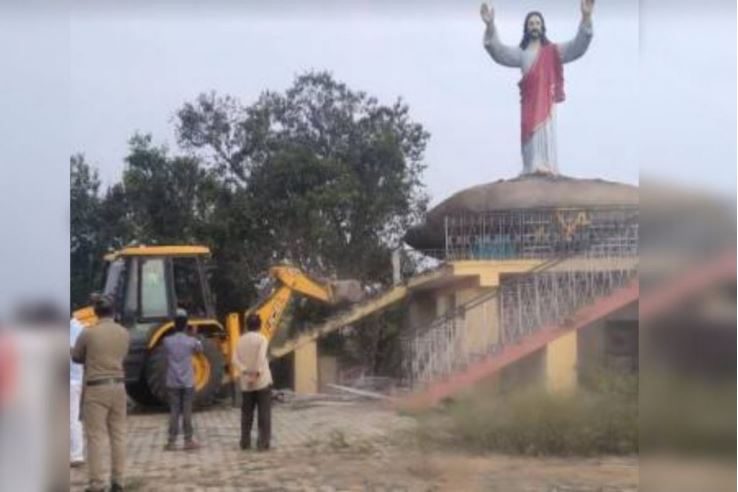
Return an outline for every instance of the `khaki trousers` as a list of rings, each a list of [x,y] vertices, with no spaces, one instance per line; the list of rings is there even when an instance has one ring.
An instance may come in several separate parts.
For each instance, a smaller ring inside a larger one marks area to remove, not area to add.
[[[126,424],[127,402],[125,386],[121,384],[108,384],[85,387],[83,406],[84,429],[86,433],[89,481],[90,488],[94,490],[105,489],[109,483],[106,479],[105,469],[102,458],[106,438],[109,442],[112,467],[111,482],[124,486],[126,431]]]

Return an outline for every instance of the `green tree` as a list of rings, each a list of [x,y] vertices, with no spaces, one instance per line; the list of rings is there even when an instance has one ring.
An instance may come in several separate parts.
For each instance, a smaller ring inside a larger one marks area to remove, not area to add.
[[[99,215],[100,226],[99,235],[99,241],[102,247],[106,251],[115,251],[135,241],[132,223],[132,214],[129,209],[128,199],[122,183],[116,183],[107,189],[102,200]]]
[[[100,181],[98,172],[88,164],[82,154],[77,154],[70,157],[70,263],[70,300],[72,309],[76,309],[85,305],[91,292],[99,287],[103,250],[99,241],[101,202],[99,195]]]
[[[196,158],[188,157],[169,157],[166,147],[153,147],[151,135],[136,135],[129,140],[130,150],[126,160],[126,168],[123,174],[121,193],[125,196],[126,208],[132,230],[131,234],[137,241],[148,244],[177,243],[191,243],[196,241],[202,236],[202,232],[212,220],[213,204],[219,186],[211,172],[201,166]]]
[[[401,236],[424,212],[427,201],[422,184],[423,156],[428,136],[420,124],[411,121],[408,106],[399,101],[387,107],[363,92],[352,91],[326,72],[311,72],[297,77],[292,87],[283,94],[265,92],[253,105],[245,107],[231,97],[218,97],[213,93],[201,95],[194,103],[187,103],[178,113],[177,132],[179,144],[205,160],[235,190],[244,191],[253,219],[249,222],[251,237],[257,241],[252,252],[258,258],[271,261],[288,260],[311,272],[385,282],[390,279],[390,250],[397,245]]]

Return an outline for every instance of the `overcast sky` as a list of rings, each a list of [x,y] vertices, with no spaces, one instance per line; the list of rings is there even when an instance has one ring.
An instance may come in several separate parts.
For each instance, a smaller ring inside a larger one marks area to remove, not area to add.
[[[84,152],[90,161],[99,166],[106,183],[120,179],[128,139],[135,131],[150,132],[156,141],[174,146],[172,115],[182,104],[206,90],[233,95],[248,105],[263,91],[287,89],[297,74],[310,69],[328,70],[351,87],[363,90],[389,104],[400,96],[409,104],[412,116],[430,132],[425,179],[433,204],[462,188],[516,175],[520,172],[518,70],[496,65],[482,48],[483,25],[479,17],[477,1],[447,3],[407,4],[396,7],[354,2],[349,6],[329,8],[290,6],[280,9],[224,9],[218,10],[171,9],[111,11],[92,7],[80,9],[72,19],[70,63],[72,117],[70,121],[72,150]],[[594,40],[586,56],[565,67],[567,101],[558,107],[560,168],[564,174],[582,177],[599,177],[636,184],[638,179],[637,130],[632,121],[637,108],[638,46],[638,3],[621,0],[597,5]],[[501,38],[510,45],[519,42],[524,14],[535,7],[544,11],[551,40],[564,41],[574,36],[580,19],[579,2],[506,1],[495,2]]]

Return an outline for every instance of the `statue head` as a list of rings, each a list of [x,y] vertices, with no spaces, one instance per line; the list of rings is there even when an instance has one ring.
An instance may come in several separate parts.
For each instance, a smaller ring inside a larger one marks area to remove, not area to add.
[[[541,13],[537,11],[532,11],[526,15],[523,28],[523,37],[519,45],[521,49],[526,49],[529,43],[533,40],[539,40],[543,46],[550,43],[546,36],[546,32],[545,21]]]

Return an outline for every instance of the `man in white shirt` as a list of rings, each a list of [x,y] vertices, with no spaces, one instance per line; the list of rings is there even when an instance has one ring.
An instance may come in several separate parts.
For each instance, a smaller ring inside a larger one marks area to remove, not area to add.
[[[83,365],[75,363],[70,360],[70,390],[69,394],[70,406],[70,462],[71,466],[80,466],[84,461],[84,444],[82,424],[79,417],[83,379]],[[74,346],[79,335],[83,332],[84,328],[80,322],[73,318],[70,320],[70,348]]]
[[[245,321],[247,332],[240,337],[235,350],[233,364],[238,371],[240,384],[242,392],[241,431],[240,447],[245,450],[251,448],[251,431],[255,408],[258,408],[258,433],[257,448],[262,451],[269,449],[271,434],[271,395],[272,377],[267,356],[268,340],[259,331],[261,327],[261,320],[258,314],[250,314]]]

